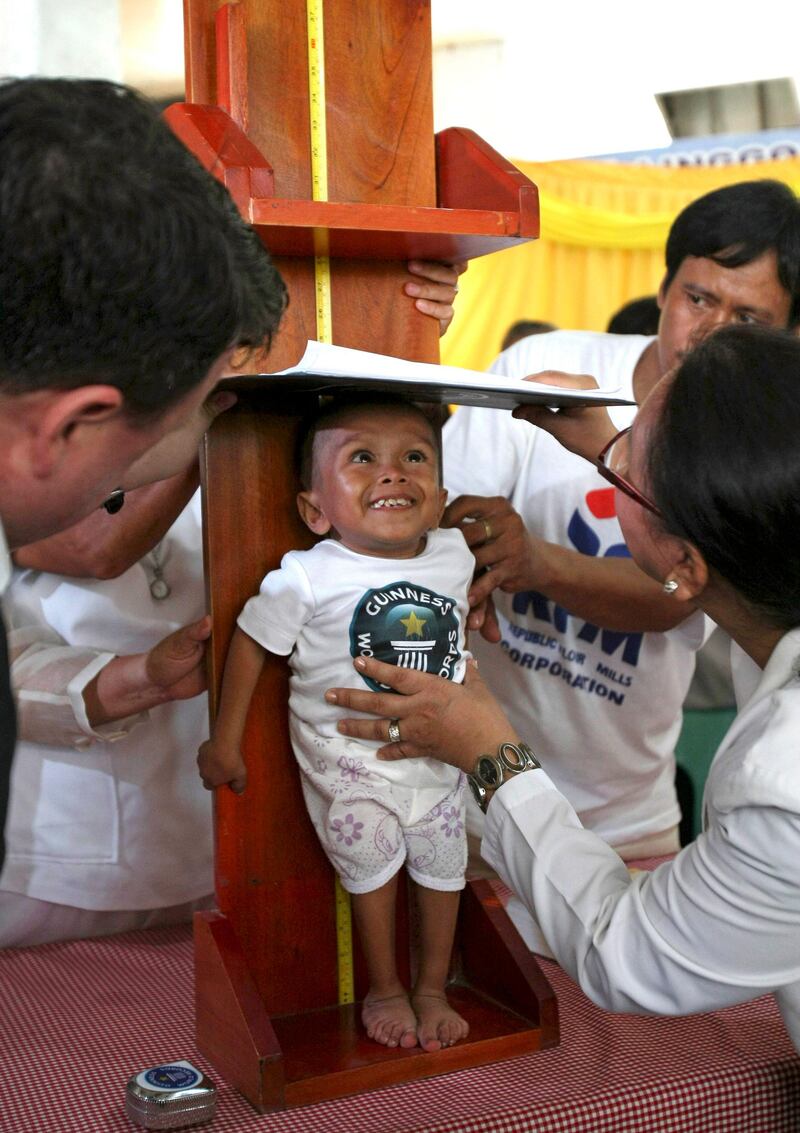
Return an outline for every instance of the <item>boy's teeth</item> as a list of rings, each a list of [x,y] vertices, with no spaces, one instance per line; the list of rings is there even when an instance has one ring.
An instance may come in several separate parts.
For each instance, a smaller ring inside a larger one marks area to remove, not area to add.
[[[391,508],[410,506],[410,500],[407,498],[393,498],[387,499],[383,498],[375,501],[371,506],[374,509],[382,508],[386,507]]]

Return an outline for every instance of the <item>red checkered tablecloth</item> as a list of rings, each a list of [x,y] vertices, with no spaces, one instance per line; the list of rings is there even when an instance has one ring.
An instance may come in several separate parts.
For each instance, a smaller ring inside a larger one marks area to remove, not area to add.
[[[0,981],[4,1010],[0,1051],[0,1131],[9,1133],[130,1133],[134,1128],[124,1113],[125,1086],[132,1073],[161,1062],[187,1058],[206,1071],[219,1087],[217,1110],[210,1133],[595,1133],[668,1130],[672,1133],[795,1133],[800,1127],[800,1059],[790,1045],[772,997],[711,1014],[669,1020],[609,1014],[593,1006],[554,962],[541,963],[559,998],[561,1046],[499,1063],[279,1113],[258,1116],[195,1050],[192,1010],[192,948],[190,928],[182,927],[0,952]]]

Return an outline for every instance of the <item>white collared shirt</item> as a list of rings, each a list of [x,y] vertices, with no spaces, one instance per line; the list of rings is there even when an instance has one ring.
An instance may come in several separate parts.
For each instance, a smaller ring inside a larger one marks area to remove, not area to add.
[[[651,872],[630,877],[622,861],[599,838],[582,828],[575,812],[543,771],[528,772],[500,788],[488,809],[482,853],[533,913],[554,955],[594,1002],[612,1011],[660,1014],[684,1014],[721,1008],[774,991],[791,1039],[800,1050],[800,885],[796,876],[800,852],[800,677],[800,628],[783,636],[762,675],[717,752],[705,789],[706,830],[674,859]]]
[[[33,570],[15,570],[5,602],[9,647],[18,706],[19,740],[14,764],[7,832],[7,857],[0,888],[43,901],[97,911],[159,908],[195,900],[213,889],[211,797],[203,788],[195,767],[196,748],[209,735],[206,696],[159,705],[148,712],[93,729],[87,718],[83,695],[86,685],[115,654],[145,652],[178,627],[194,622],[205,612],[199,492],[164,537],[161,559],[171,591],[164,601],[152,593],[153,563],[150,555],[115,579],[97,580],[70,578]]]

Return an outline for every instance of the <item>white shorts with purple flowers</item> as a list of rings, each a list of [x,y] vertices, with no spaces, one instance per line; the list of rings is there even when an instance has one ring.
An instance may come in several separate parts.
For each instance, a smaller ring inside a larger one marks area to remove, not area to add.
[[[354,893],[370,892],[386,884],[405,863],[409,876],[423,887],[443,891],[457,891],[464,887],[467,850],[465,827],[465,776],[454,768],[425,759],[387,763],[376,760],[373,749],[347,738],[324,739],[295,717],[291,722],[293,746],[302,774],[302,785],[307,808],[321,843],[345,890]]]

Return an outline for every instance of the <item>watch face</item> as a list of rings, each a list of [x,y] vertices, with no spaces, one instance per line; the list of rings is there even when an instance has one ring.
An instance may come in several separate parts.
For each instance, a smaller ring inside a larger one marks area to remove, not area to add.
[[[476,767],[476,773],[480,780],[489,788],[495,788],[501,783],[501,775],[496,762],[494,758],[489,756],[482,756],[478,761]]]

